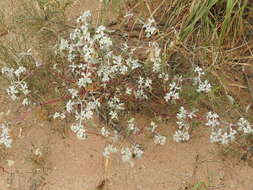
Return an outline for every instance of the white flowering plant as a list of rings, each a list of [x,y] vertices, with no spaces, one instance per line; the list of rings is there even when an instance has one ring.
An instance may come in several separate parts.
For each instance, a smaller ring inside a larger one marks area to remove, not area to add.
[[[120,153],[123,162],[133,165],[133,159],[141,157],[144,153],[144,144],[139,144],[139,136],[150,134],[156,145],[165,145],[170,138],[176,142],[187,142],[193,136],[192,132],[194,129],[192,123],[196,121],[205,123],[211,130],[210,141],[215,143],[228,144],[236,139],[236,135],[251,135],[253,130],[249,121],[241,117],[236,124],[223,122],[216,113],[208,112],[206,117],[198,113],[197,109],[192,108],[184,98],[185,94],[189,94],[193,92],[198,96],[204,96],[207,101],[213,94],[213,86],[208,79],[208,70],[197,63],[187,62],[188,70],[181,70],[173,67],[170,63],[167,55],[171,50],[167,48],[167,40],[159,40],[163,34],[156,23],[155,18],[146,18],[147,22],[139,21],[142,26],[138,43],[136,45],[130,35],[113,28],[102,25],[94,27],[89,10],[76,19],[76,25],[67,36],[62,35],[54,47],[54,59],[48,64],[44,64],[37,60],[31,50],[16,54],[12,64],[2,59],[1,75],[9,81],[9,87],[5,90],[12,100],[21,99],[22,105],[36,107],[59,103],[61,108],[50,115],[53,120],[63,120],[70,118],[69,129],[81,140],[85,140],[89,135],[92,127],[88,124],[97,117],[105,124],[95,128],[99,135],[111,141],[104,147],[103,156],[107,158],[114,153]],[[166,135],[157,122],[159,117],[165,120],[175,118],[177,127],[173,136]],[[10,148],[12,141],[9,134],[9,130],[5,125],[1,125],[2,131],[0,138],[0,143]],[[136,113],[151,114],[150,124],[146,126],[138,126]],[[166,113],[157,112],[152,108],[153,104],[159,104]],[[131,143],[125,147],[121,147],[123,139]],[[54,98],[46,100],[42,96],[48,97],[48,93]],[[124,19],[130,19],[128,14]],[[142,55],[138,54],[141,49]],[[189,92],[187,86],[191,87]]]

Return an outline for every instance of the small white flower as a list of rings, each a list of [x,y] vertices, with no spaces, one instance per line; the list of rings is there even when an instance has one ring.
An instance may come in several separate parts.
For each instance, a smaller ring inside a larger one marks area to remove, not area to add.
[[[133,154],[137,157],[135,158],[141,158],[144,153],[143,149],[142,148],[139,144],[134,145],[132,146],[132,150]]]
[[[88,85],[86,84],[91,84],[92,82],[91,77],[90,79],[91,73],[86,73],[88,74],[82,74],[83,77],[79,79],[77,85],[80,87],[78,88],[85,87]]]
[[[38,61],[35,61],[34,63],[36,67],[39,67],[43,65],[44,64]]]
[[[21,74],[25,72],[26,70],[26,68],[22,66],[20,66],[15,72],[14,70],[14,74],[17,75],[15,76],[19,78]]]
[[[53,116],[54,119],[58,118],[62,119],[66,118],[65,114],[63,113],[55,112],[55,114]]]
[[[177,142],[179,142],[188,141],[190,138],[189,130],[190,126],[189,119],[194,119],[192,118],[196,116],[195,114],[196,110],[190,112],[190,111],[185,110],[185,108],[180,106],[179,113],[177,113],[177,117],[178,121],[176,122],[179,130],[176,131],[173,137],[173,140]]]
[[[224,132],[224,134],[222,129],[217,129],[213,128],[212,131],[210,138],[210,142],[213,143],[220,143],[224,145],[225,145],[235,140],[235,136],[237,132],[230,127],[229,130],[229,132]]]
[[[229,132],[225,132],[222,136],[221,140],[221,144],[224,144],[225,145],[230,143],[231,142],[235,140],[235,135],[237,132],[231,128],[230,128]]]
[[[160,48],[158,43],[154,42],[155,43],[151,43],[150,46],[152,47],[151,52],[151,57],[150,59],[152,63],[153,61],[153,72],[159,73],[161,70],[161,48]]]
[[[85,129],[83,128],[79,130],[78,130],[76,134],[78,139],[83,140],[84,140],[88,137],[87,136],[85,132]]]
[[[146,37],[148,37],[148,38],[152,36],[152,34],[154,34],[157,30],[158,29],[154,26],[152,25],[156,22],[154,21],[156,20],[149,18],[146,23],[145,23],[143,27],[145,28]]]
[[[212,130],[210,137],[210,142],[212,143],[221,142],[222,136],[222,129],[218,129],[216,130]]]
[[[9,79],[12,79],[14,76],[14,71],[16,71],[12,68],[6,67],[7,66],[3,67],[2,68],[1,70],[2,74],[6,75]]]
[[[133,70],[134,70],[142,66],[139,62],[139,60],[135,59],[134,59],[131,57],[129,57],[126,61],[127,65]]]
[[[109,100],[108,103],[109,107],[114,110],[124,110],[124,103],[122,103],[121,104],[120,99],[115,96]]]
[[[216,127],[220,125],[219,118],[218,114],[217,113],[209,112],[208,112],[206,117],[207,121],[206,125],[212,127]]]
[[[135,92],[135,96],[138,98],[143,99],[148,99],[148,96],[145,94],[143,89],[141,89],[143,88],[139,89]]]
[[[133,94],[132,93],[132,89],[128,87],[127,86],[126,91],[125,93],[129,95]]]
[[[70,92],[72,99],[78,96],[78,90],[74,89],[68,89],[69,93]]]
[[[79,131],[79,130],[83,128],[83,125],[77,124],[72,124],[71,126],[71,130],[75,133]]]
[[[198,66],[194,69],[194,73],[195,72],[200,76],[204,75],[205,73],[204,74],[203,69]]]
[[[69,47],[68,41],[64,39],[61,39],[59,47],[60,52],[61,52],[68,49]]]
[[[157,127],[158,127],[156,123],[152,121],[151,120],[150,127],[147,129],[149,130],[153,133],[154,133]]]
[[[130,164],[133,165],[132,157],[133,155],[130,149],[128,148],[123,148],[121,149],[122,161]]]
[[[181,86],[180,86],[182,79],[182,77],[180,76],[177,81],[178,82],[172,81],[174,82],[170,83],[170,90],[169,92],[165,94],[164,98],[166,101],[167,103],[170,100],[174,100],[179,99],[179,93],[181,89]]]
[[[0,144],[4,144],[7,148],[10,148],[12,144],[12,140],[9,134],[9,130],[10,131],[8,127],[6,127],[8,126],[4,124],[0,124],[0,132],[1,130],[0,137]]]
[[[77,18],[79,19],[75,20],[78,22],[76,23],[82,22],[86,22],[88,17],[92,16],[91,15],[91,11],[89,10],[87,11],[86,11],[83,13],[84,14]]]
[[[134,121],[136,119],[132,118],[129,120],[128,121],[128,130],[133,132],[133,134],[136,134],[139,130],[139,128],[135,126]]]
[[[22,105],[26,106],[30,104],[31,103],[28,98],[24,98],[22,102]]]
[[[133,15],[135,14],[131,13],[128,12],[124,17],[124,18],[128,18],[133,17]]]
[[[174,141],[178,142],[187,141],[190,139],[190,136],[188,131],[177,130],[174,135],[173,137]]]
[[[84,108],[86,109],[82,110],[79,112],[77,112],[76,110],[75,115],[76,120],[80,120],[80,121],[92,119],[94,114],[93,111],[88,108]]]
[[[25,95],[29,94],[30,92],[30,90],[28,90],[28,87],[26,82],[22,81],[19,83],[18,83],[20,91]]]
[[[165,73],[160,73],[158,76],[159,78],[164,80],[166,83],[169,79],[169,75]]]
[[[115,111],[110,111],[109,114],[110,115],[112,120],[117,120],[118,118],[118,113]]]
[[[183,120],[187,118],[187,113],[188,113],[183,106],[181,106],[179,112],[178,114],[177,112],[177,119],[179,120]]]
[[[200,83],[199,81],[199,85],[197,91],[198,92],[206,92],[206,93],[211,91],[211,85],[206,79],[203,83],[202,80]]]
[[[240,118],[238,122],[237,123],[238,127],[239,126],[238,130],[241,131],[243,131],[244,134],[249,134],[253,133],[253,131],[252,127],[249,122],[249,121],[243,118]]]
[[[145,86],[144,84],[145,88],[147,88],[151,89],[152,87],[151,88],[152,80],[151,79],[147,77],[145,82]]]
[[[100,46],[101,49],[106,49],[108,50],[112,44],[111,38],[108,37],[105,32],[107,32],[107,30],[105,26],[99,26],[96,30],[96,34],[94,36],[94,40],[98,42]]]
[[[76,104],[71,100],[69,100],[66,104],[66,108],[67,112],[70,112],[68,113],[72,112],[73,108],[73,106]]]
[[[71,130],[75,133],[76,133],[78,139],[83,140],[87,138],[86,130],[85,130],[83,125],[79,123],[80,124],[72,124],[71,126]]]
[[[10,86],[6,89],[7,93],[11,98],[13,100],[15,100],[19,98],[15,95],[18,94],[19,91],[16,89],[18,89],[16,85],[12,85]]]
[[[110,133],[105,127],[102,127],[101,129],[101,133],[104,137],[108,137]]]
[[[157,144],[164,145],[166,142],[166,137],[159,134],[156,134],[154,137],[154,143]]]
[[[194,83],[194,85],[198,85],[197,92],[206,92],[206,93],[211,91],[211,85],[208,80],[202,81],[201,77],[205,74],[202,68],[201,68],[197,66],[194,70],[194,72],[198,74],[198,76],[193,79]]]
[[[111,144],[107,145],[104,149],[103,154],[104,157],[109,158],[110,154],[112,153],[116,153],[117,152],[117,148],[115,147]]]

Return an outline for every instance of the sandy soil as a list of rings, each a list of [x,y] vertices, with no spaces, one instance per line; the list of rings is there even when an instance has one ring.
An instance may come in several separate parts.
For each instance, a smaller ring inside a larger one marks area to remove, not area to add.
[[[204,132],[196,136],[188,143],[183,144],[176,143],[170,140],[163,146],[157,146],[150,140],[145,139],[144,143],[146,151],[144,157],[136,161],[133,167],[122,163],[117,155],[106,161],[101,154],[106,143],[104,139],[99,136],[95,136],[90,135],[88,139],[84,141],[78,140],[73,134],[67,133],[65,138],[56,128],[61,126],[54,125],[47,121],[36,119],[43,110],[39,110],[29,115],[24,122],[15,125],[12,132],[14,136],[14,143],[12,148],[2,152],[0,164],[2,170],[0,170],[0,189],[23,190],[68,190],[72,189],[77,190],[94,190],[98,189],[119,190],[160,190],[169,189],[179,190],[192,189],[194,185],[203,183],[203,189],[240,190],[246,190],[253,189],[253,169],[244,162],[237,159],[221,156],[219,146],[209,143]],[[5,96],[1,96],[1,105],[8,105],[8,107],[1,107],[1,121],[12,120],[12,118],[19,116],[17,110]]]
[[[4,91],[0,91],[0,122],[11,121],[15,121],[15,125],[12,129],[12,134],[14,138],[13,148],[9,149],[4,149],[0,146],[0,190],[99,190],[103,189],[112,190],[188,190],[193,189],[198,190],[202,189],[225,190],[253,190],[253,168],[246,163],[237,158],[225,157],[221,155],[221,151],[219,146],[209,143],[206,135],[204,131],[200,134],[195,134],[194,138],[188,143],[176,143],[170,140],[163,146],[154,145],[153,141],[147,139],[143,140],[146,152],[144,157],[135,161],[134,167],[122,163],[117,155],[113,156],[110,160],[105,160],[102,155],[102,151],[107,142],[101,136],[90,135],[88,139],[84,141],[80,141],[71,133],[67,133],[63,136],[62,131],[56,128],[64,128],[61,123],[55,124],[43,119],[39,119],[42,115],[47,114],[44,109],[38,109],[27,115],[25,120],[17,120],[22,112],[16,105],[9,100]],[[69,10],[69,16],[70,20],[75,18],[83,11],[89,9],[97,10],[98,6],[94,1],[82,0],[76,4]],[[145,125],[145,119],[140,118],[141,125]],[[202,187],[197,188],[197,184],[202,184]]]

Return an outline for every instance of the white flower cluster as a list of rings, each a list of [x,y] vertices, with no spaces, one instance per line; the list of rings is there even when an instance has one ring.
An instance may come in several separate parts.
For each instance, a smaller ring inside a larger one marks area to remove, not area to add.
[[[149,18],[145,24],[143,26],[145,30],[146,37],[148,37],[148,38],[152,36],[157,30],[157,28],[153,25],[155,24],[155,20],[151,18]]]
[[[122,161],[125,162],[126,162],[132,165],[133,165],[133,163],[132,159],[133,155],[130,149],[131,148],[125,147],[127,148],[123,148],[121,149]]]
[[[120,152],[121,154],[122,162],[127,163],[129,163],[132,167],[133,165],[133,158],[141,158],[144,153],[143,149],[140,144],[135,144],[134,146],[133,144],[131,148],[127,147],[122,148]],[[104,157],[109,158],[112,152],[113,153],[117,153],[118,151],[118,149],[114,146],[112,144],[108,144],[104,149],[103,154]]]
[[[150,127],[146,129],[150,130],[152,133],[154,133],[157,127],[158,127],[156,123],[153,121],[150,122]]]
[[[78,22],[76,23],[86,23],[87,19],[91,16],[91,12],[89,11],[90,10],[86,11],[82,14],[84,15],[82,15],[79,17],[78,17],[76,21]]]
[[[87,137],[86,131],[84,127],[84,122],[93,118],[94,112],[96,109],[100,107],[100,103],[98,100],[94,99],[92,99],[88,101],[84,99],[80,99],[78,96],[78,92],[74,89],[70,89],[67,91],[69,91],[71,95],[71,99],[66,103],[66,109],[67,113],[71,113],[74,112],[75,114],[75,118],[77,122],[71,125],[71,130],[76,134],[79,139],[86,139]],[[56,112],[53,117],[56,118],[64,119],[66,117],[66,113],[62,113]]]
[[[60,118],[61,119],[65,119],[66,117],[64,113],[55,112],[54,116],[53,114],[53,119]]]
[[[128,125],[127,129],[133,134],[135,134],[141,130],[134,124],[135,119],[134,118],[130,118],[132,119],[128,120]]]
[[[20,66],[16,69],[9,67],[3,67],[1,70],[2,74],[3,74],[7,77],[10,82],[11,85],[7,88],[7,92],[9,96],[10,96],[12,100],[16,100],[18,99],[18,95],[22,94],[25,96],[27,96],[30,92],[30,91],[26,82],[22,79],[21,80],[21,75],[26,72],[26,68],[22,66]],[[22,104],[29,104],[29,101],[26,101]]]
[[[178,126],[178,130],[175,133],[173,137],[174,141],[178,142],[187,141],[191,138],[190,137],[189,131],[190,125],[188,120],[191,119],[196,116],[195,113],[197,111],[188,112],[190,111],[185,110],[185,108],[183,107],[181,107],[177,116],[178,121],[176,122]]]
[[[236,135],[238,132],[242,132],[246,135],[251,134],[253,133],[253,129],[249,121],[243,118],[240,118],[236,124],[230,124],[224,123],[229,127],[223,128],[219,127],[221,124],[219,117],[218,113],[208,112],[206,118],[207,120],[206,125],[211,127],[211,133],[210,140],[211,142],[215,142],[223,144],[227,144],[235,140],[236,136]],[[238,126],[238,128],[237,130],[232,128],[234,126]]]
[[[144,153],[144,151],[141,145],[140,144],[136,144],[132,146],[132,151],[136,158],[141,158]]]
[[[107,137],[110,135],[109,129],[108,131],[104,126],[103,128],[102,126],[101,131],[102,136]]]
[[[82,77],[80,78],[79,79],[77,83],[77,84],[79,87],[80,88],[88,86],[87,85],[92,83],[91,74],[92,73],[81,73]]]
[[[182,77],[180,76],[179,78],[171,83],[170,83],[169,87],[170,85],[170,90],[169,92],[165,94],[164,98],[166,101],[167,103],[170,100],[175,100],[179,99],[179,93],[182,87],[181,88]]]
[[[32,103],[28,98],[24,98],[22,102],[22,105],[27,106],[32,104]]]
[[[110,109],[109,116],[110,114],[111,120],[118,120],[118,116],[120,111],[125,109],[124,107],[124,103],[122,103],[118,97],[114,96],[114,97],[109,99],[108,101],[108,105]]]
[[[107,158],[109,158],[110,154],[112,153],[116,153],[118,151],[116,147],[115,147],[111,144],[107,145],[104,149],[103,156]]]
[[[208,80],[206,80],[202,81],[201,77],[205,74],[202,68],[201,68],[197,66],[194,70],[195,73],[197,73],[197,77],[194,78],[194,84],[197,85],[198,85],[197,92],[210,92],[211,90],[211,85]]]
[[[92,119],[94,114],[94,110],[96,110],[100,105],[100,104],[97,100],[93,101],[92,100],[89,102],[84,101],[86,100],[80,100],[76,101],[76,104],[80,106],[80,109],[75,111],[75,116],[76,120],[79,120],[80,122],[81,123],[88,120]]]
[[[67,55],[67,58],[70,63],[69,68],[76,81],[76,85],[69,89],[68,90],[71,96],[71,97],[66,104],[66,109],[67,113],[75,113],[75,117],[78,122],[78,125],[74,124],[72,127],[76,132],[81,131],[80,133],[84,134],[85,131],[83,126],[86,121],[93,118],[94,114],[100,106],[100,100],[103,95],[98,92],[86,90],[95,86],[99,89],[105,89],[108,84],[116,77],[123,76],[129,72],[141,67],[141,65],[138,60],[134,59],[130,53],[126,59],[121,55],[115,55],[111,48],[113,44],[109,36],[107,35],[108,31],[105,26],[98,26],[93,33],[89,18],[91,15],[89,11],[78,18],[76,22],[80,23],[80,27],[71,32],[69,40],[62,39],[58,49],[61,56]],[[120,111],[124,110],[124,104],[117,95],[113,95],[106,98],[109,111],[110,120],[117,120],[119,116]],[[136,93],[139,98],[145,96],[144,92],[144,88],[151,88],[151,79],[146,79],[144,86],[139,80],[139,87]],[[101,132],[105,136],[109,136],[108,131],[103,128],[102,127]],[[127,93],[132,95],[133,89],[128,88]],[[76,58],[80,58],[85,61],[75,61]],[[113,93],[121,94],[117,90]],[[79,135],[80,136],[86,137],[86,135]],[[55,115],[59,117],[61,115]]]
[[[151,79],[147,77],[146,79],[140,76],[139,75],[138,86],[138,87],[136,91],[135,90],[135,94],[136,98],[143,99],[148,99],[148,97],[145,92],[146,91],[151,90],[152,88],[152,81]]]
[[[236,130],[235,130],[230,127],[229,127],[228,131],[225,131],[220,128],[215,129],[217,130],[212,130],[210,138],[210,142],[215,143],[220,143],[224,145],[228,144],[233,141],[235,140]]]
[[[219,119],[219,115],[217,113],[209,112],[208,111],[206,118],[207,122],[206,125],[212,127],[212,128],[216,127],[220,125]]]
[[[156,130],[158,127],[158,125],[153,121],[150,122],[150,127],[149,127],[146,129],[150,131],[150,132],[154,134],[153,139],[153,140],[155,144],[164,145],[166,142],[166,138],[167,140],[166,136],[164,136],[158,133]]]
[[[220,123],[218,113],[208,112],[206,117],[207,121],[206,125],[211,127],[211,129],[210,142],[215,143],[227,144],[231,142],[235,139],[235,136],[237,132],[236,130],[232,129],[232,127],[230,126],[226,128],[221,128],[219,127]]]
[[[134,70],[141,67],[143,66],[139,63],[139,60],[135,59],[132,58],[134,57],[129,57],[126,61],[127,66],[131,69],[129,70]]]
[[[137,158],[143,157],[141,156],[145,153],[144,152],[142,148],[139,144],[135,144],[137,145],[134,145],[130,148],[126,147],[121,149],[121,152],[122,162],[127,163],[128,163],[132,166],[134,165],[133,160],[134,156]]]
[[[96,35],[95,33],[94,40],[96,40],[98,42],[101,49],[108,49],[112,46],[112,42],[110,38],[106,35],[106,32],[108,32],[105,26],[99,26],[96,30]]]
[[[154,142],[155,144],[164,145],[166,142],[166,137],[162,135],[158,134],[155,134],[154,137]]]
[[[241,118],[240,118],[237,124],[239,126],[238,130],[243,132],[245,134],[252,134],[253,132],[252,126],[250,125],[249,121],[245,120],[247,119]]]
[[[0,144],[4,144],[7,148],[10,148],[12,144],[12,140],[9,134],[10,131],[8,127],[6,127],[8,126],[4,124],[0,124],[0,133],[1,131],[0,136]]]
[[[153,72],[158,73],[161,71],[161,48],[160,48],[158,43],[156,42],[152,42],[154,43],[150,43],[151,49],[152,47],[151,52],[151,57],[150,59],[152,63],[153,61]]]
[[[119,115],[121,111],[125,110],[125,105],[121,98],[122,95],[132,95],[138,100],[148,100],[152,87],[153,82],[151,78],[146,75],[142,62],[134,57],[134,52],[136,48],[129,48],[125,42],[120,55],[117,51],[117,55],[113,49],[113,43],[109,35],[110,31],[104,26],[99,26],[93,30],[90,20],[91,13],[88,11],[78,18],[79,27],[75,29],[70,33],[69,40],[61,39],[58,49],[58,53],[69,61],[69,67],[71,74],[74,78],[75,84],[68,89],[71,97],[66,103],[66,113],[74,113],[77,123],[72,126],[72,130],[78,134],[80,133],[79,137],[86,137],[84,127],[87,120],[92,119],[94,115],[99,109],[101,104],[105,105],[108,109],[108,113],[111,123],[119,119]],[[162,60],[161,49],[157,42],[150,43],[152,51],[150,60],[153,64],[152,68],[149,72],[159,73],[160,79],[164,81],[168,82],[169,78],[167,73],[162,72],[161,64]],[[137,81],[128,81],[123,92],[118,88],[110,84],[118,80],[135,72],[137,69],[139,76],[132,77]],[[181,76],[177,81],[170,84],[171,90],[165,97],[167,99],[178,99],[181,81]],[[155,21],[150,18],[144,25],[145,31],[148,37],[155,33],[157,29],[153,25]],[[131,134],[136,134],[139,130],[134,124],[132,118],[128,123],[127,127]],[[165,142],[164,137],[157,135],[156,140],[160,145]],[[102,127],[101,134],[108,137],[109,132]],[[54,118],[63,118],[66,116],[56,112]],[[114,91],[106,94],[109,89]],[[98,91],[88,89],[99,89]]]
[[[72,124],[71,126],[71,130],[75,133],[76,133],[78,139],[83,140],[87,138],[87,136],[86,131],[83,125],[79,123],[77,124]]]

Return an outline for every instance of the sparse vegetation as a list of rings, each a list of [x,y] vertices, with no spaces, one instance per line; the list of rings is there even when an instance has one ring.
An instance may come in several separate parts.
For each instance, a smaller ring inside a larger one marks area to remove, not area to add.
[[[75,1],[63,0],[37,0],[35,1],[24,1],[15,14],[15,27],[7,27],[4,21],[4,16],[0,16],[0,58],[1,78],[9,83],[6,92],[19,105],[31,110],[39,108],[47,110],[47,119],[51,122],[66,120],[66,125],[82,140],[86,139],[90,134],[96,134],[106,138],[108,143],[103,152],[104,158],[109,159],[111,153],[120,153],[123,162],[134,164],[134,159],[142,156],[145,151],[145,144],[139,140],[141,135],[153,139],[154,143],[160,145],[165,145],[167,140],[171,139],[179,143],[186,143],[197,134],[201,127],[205,126],[211,142],[223,145],[223,154],[232,156],[236,154],[248,160],[249,151],[253,146],[252,137],[253,131],[252,120],[252,85],[251,80],[253,72],[252,56],[253,24],[253,4],[247,0],[179,0],[175,1],[159,0],[154,1],[142,0],[103,1],[98,14],[98,18],[92,18],[92,12],[86,10],[74,23],[66,19],[67,8],[72,5]],[[149,117],[150,126],[138,126],[136,114]],[[174,135],[160,127],[164,123],[176,125]],[[10,145],[10,139],[3,130],[0,137],[0,144]],[[191,188],[195,190],[208,188],[204,182],[198,182]],[[31,158],[36,164],[41,164],[40,155],[33,154]],[[4,37],[10,31],[18,40],[11,40]],[[92,121],[98,118],[104,126],[95,125]],[[67,134],[64,128],[64,136]]]

